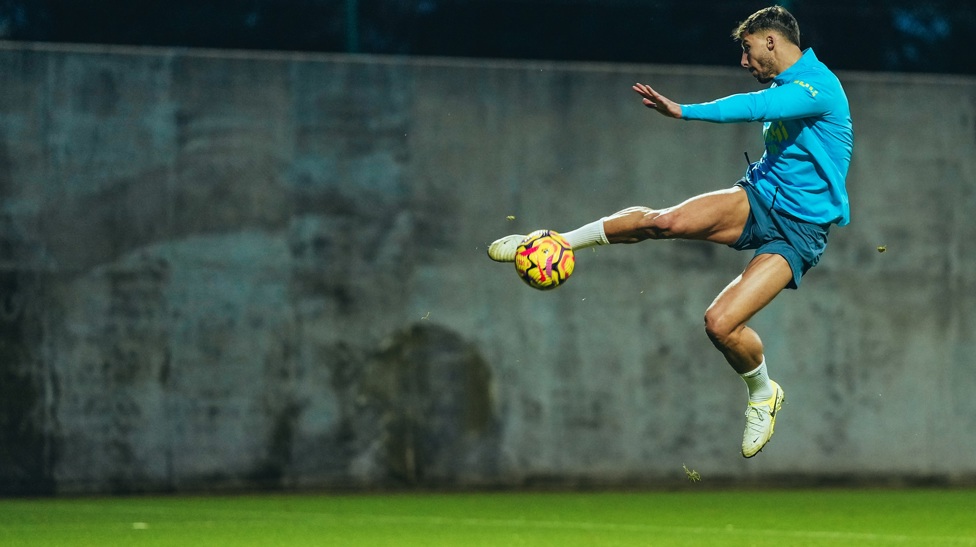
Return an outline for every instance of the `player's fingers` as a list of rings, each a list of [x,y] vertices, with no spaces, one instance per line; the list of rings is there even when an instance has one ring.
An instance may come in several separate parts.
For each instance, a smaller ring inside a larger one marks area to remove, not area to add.
[[[653,99],[659,102],[664,98],[661,94],[649,86],[645,86],[648,96]]]
[[[654,97],[647,91],[647,87],[642,84],[638,84],[632,87],[636,92],[642,96],[642,102],[646,107],[651,108],[655,108],[658,106],[653,99]]]
[[[646,107],[657,110],[662,107],[666,107],[665,103],[666,99],[646,84],[637,83],[632,88],[643,97],[642,102]]]

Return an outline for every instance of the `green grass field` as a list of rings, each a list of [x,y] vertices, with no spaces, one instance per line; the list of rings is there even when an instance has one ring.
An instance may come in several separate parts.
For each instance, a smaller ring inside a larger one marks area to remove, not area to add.
[[[706,546],[774,546],[976,545],[976,490],[866,490],[732,491],[695,491],[632,493],[496,493],[438,494],[179,496],[60,499],[0,499],[0,546],[190,546],[291,546],[295,545],[380,546],[440,545],[531,546],[619,545]]]

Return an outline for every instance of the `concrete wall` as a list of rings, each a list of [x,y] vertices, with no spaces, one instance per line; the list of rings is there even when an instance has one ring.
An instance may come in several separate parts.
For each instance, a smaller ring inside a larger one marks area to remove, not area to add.
[[[796,292],[785,293],[753,320],[767,345],[768,366],[789,395],[773,442],[753,461],[738,456],[746,389],[702,333],[702,313],[714,295],[739,272],[751,255],[708,244],[669,241],[580,252],[573,280],[555,292],[535,292],[519,283],[511,267],[486,260],[486,244],[500,235],[543,227],[565,230],[632,204],[665,205],[733,183],[762,148],[759,125],[726,126],[668,121],[642,108],[629,86],[641,80],[686,103],[756,88],[741,69],[459,61],[170,50],[85,49],[6,44],[0,55],[0,493],[431,485],[662,484],[683,480],[685,464],[710,481],[770,485],[770,480],[887,477],[960,483],[976,478],[976,222],[976,79],[842,73],[855,118],[857,143],[849,182],[854,223],[832,232],[828,252]]]

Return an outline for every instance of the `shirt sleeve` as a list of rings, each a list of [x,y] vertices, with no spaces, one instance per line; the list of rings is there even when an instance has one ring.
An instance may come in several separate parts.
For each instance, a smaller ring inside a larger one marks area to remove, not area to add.
[[[762,122],[805,118],[825,114],[828,109],[827,94],[809,84],[797,81],[755,92],[732,95],[721,99],[705,103],[682,105],[682,119],[726,123],[763,121]]]

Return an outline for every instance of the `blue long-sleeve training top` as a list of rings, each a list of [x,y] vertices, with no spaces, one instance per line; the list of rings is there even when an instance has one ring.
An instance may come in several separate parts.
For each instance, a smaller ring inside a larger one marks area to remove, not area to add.
[[[812,49],[806,49],[800,59],[784,72],[774,78],[770,88],[756,92],[739,94],[707,103],[682,105],[682,119],[726,123],[762,121],[765,152],[760,160],[750,165],[746,176],[768,205],[795,218],[820,225],[836,224],[845,226],[851,220],[846,180],[853,149],[853,129],[848,101],[840,81],[815,55]]]

